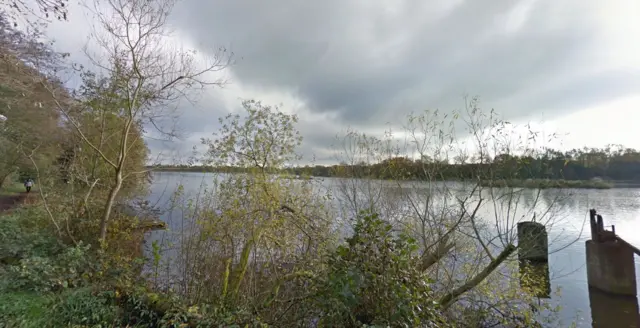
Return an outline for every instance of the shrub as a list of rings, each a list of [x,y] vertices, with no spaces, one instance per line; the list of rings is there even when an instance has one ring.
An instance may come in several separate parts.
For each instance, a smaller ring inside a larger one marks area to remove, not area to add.
[[[48,296],[31,293],[0,293],[0,328],[7,328],[11,327],[22,328],[40,328],[49,326],[49,310],[53,303],[53,298]]]
[[[68,326],[99,327],[113,327],[118,321],[119,312],[114,300],[114,295],[110,292],[95,292],[90,288],[82,288],[65,291],[61,296],[61,300],[53,309],[52,322],[61,325]]]
[[[377,214],[362,213],[356,223],[353,236],[348,239],[346,245],[340,246],[330,258],[328,271],[320,284],[320,295],[314,299],[320,309],[318,325],[328,327],[340,326],[349,327],[358,327],[368,325],[426,327],[444,327],[443,321],[431,296],[430,279],[423,271],[419,270],[416,242],[404,234],[395,232],[390,224],[379,218]]]
[[[83,286],[93,271],[94,263],[88,255],[89,246],[79,245],[79,246],[66,248],[62,253],[52,257],[48,257],[34,256],[20,260],[18,265],[9,266],[7,277],[3,281],[5,285],[3,289],[12,290],[20,290],[42,292],[48,292],[65,288]]]
[[[46,227],[35,210],[22,209],[10,215],[2,216],[0,223],[0,263],[11,264],[15,264],[19,259],[34,256],[46,256],[60,252],[63,246],[54,235]]]

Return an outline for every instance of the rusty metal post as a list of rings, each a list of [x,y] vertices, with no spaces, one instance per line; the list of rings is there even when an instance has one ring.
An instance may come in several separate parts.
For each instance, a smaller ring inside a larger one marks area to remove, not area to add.
[[[604,223],[603,218],[602,216],[598,214],[597,217],[597,229],[598,241],[602,241],[602,233],[604,230]]]
[[[592,209],[588,212],[590,212],[590,222],[591,236],[591,240],[595,241],[593,242],[597,241],[597,231],[596,214],[596,210],[594,209]]]

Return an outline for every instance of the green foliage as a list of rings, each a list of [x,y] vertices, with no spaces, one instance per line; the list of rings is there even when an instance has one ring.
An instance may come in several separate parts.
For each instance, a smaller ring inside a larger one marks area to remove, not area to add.
[[[80,288],[67,291],[59,296],[60,300],[53,308],[51,321],[69,326],[96,327],[94,328],[109,327],[113,327],[115,323],[119,321],[119,309],[115,304],[113,294],[109,292],[96,292],[89,288]]]
[[[28,171],[33,168],[32,160],[40,166],[48,164],[58,149],[57,140],[60,135],[58,126],[59,114],[52,105],[53,98],[46,88],[55,85],[54,79],[45,76],[51,68],[58,67],[60,54],[52,50],[48,44],[41,42],[42,35],[39,31],[25,32],[9,25],[4,12],[0,19],[0,37],[3,41],[0,59],[0,113],[9,119],[4,122],[0,123],[0,187],[6,177],[19,170]],[[60,89],[60,95],[65,93]]]
[[[18,194],[25,191],[24,185],[22,183],[18,182],[14,182],[9,178],[5,182],[0,189],[0,196],[10,196]]]
[[[315,298],[321,312],[320,324],[325,327],[359,327],[363,325],[426,327],[444,327],[444,323],[437,309],[437,305],[433,300],[429,277],[419,267],[418,248],[415,241],[402,233],[394,232],[390,224],[379,218],[377,214],[361,213],[355,226],[354,234],[347,240],[347,244],[340,246],[329,259],[327,275],[321,283],[320,295]]]
[[[35,256],[21,259],[17,265],[8,266],[8,272],[7,285],[3,288],[13,290],[24,290],[40,292],[46,292],[73,287],[83,286],[92,273],[95,262],[88,255],[89,246],[78,245],[78,246],[65,248],[62,252],[56,255],[47,257]]]
[[[14,263],[23,258],[27,258],[33,256],[42,257],[57,253],[62,250],[62,245],[53,233],[47,229],[48,224],[45,220],[44,213],[35,209],[20,209],[9,215],[2,216],[0,220],[0,262],[6,262]]]
[[[276,107],[267,106],[258,101],[246,100],[242,103],[247,116],[231,115],[219,120],[222,126],[219,132],[214,134],[217,138],[213,140],[202,139],[202,143],[208,146],[208,154],[211,162],[221,165],[228,165],[264,170],[279,169],[284,165],[300,158],[294,149],[300,145],[302,138],[295,127],[298,120],[296,116],[283,113]]]
[[[119,319],[119,310],[114,301],[113,295],[103,292],[96,292],[89,288],[65,290],[60,294],[25,292],[16,292],[0,293],[0,328],[9,327],[31,328],[56,327],[112,327]]]
[[[270,326],[265,323],[257,316],[249,310],[243,309],[230,309],[216,306],[210,307],[205,306],[201,309],[199,309],[202,314],[202,318],[198,322],[198,327],[217,327],[250,328],[266,328]]]
[[[49,316],[51,307],[55,304],[55,299],[50,295],[44,295],[36,293],[18,292],[12,292],[6,293],[0,292],[0,328],[35,328],[50,327],[50,318]]]

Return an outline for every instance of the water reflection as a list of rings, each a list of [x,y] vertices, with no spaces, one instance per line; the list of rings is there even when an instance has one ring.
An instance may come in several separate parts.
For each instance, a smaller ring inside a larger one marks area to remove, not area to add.
[[[547,261],[534,261],[521,259],[519,262],[520,284],[522,288],[532,293],[535,297],[543,299],[551,299],[551,283],[550,279],[549,266]]]
[[[589,297],[592,321],[592,328],[635,328],[640,327],[640,318],[637,297],[630,297],[616,296],[605,293],[593,288],[589,288]]]

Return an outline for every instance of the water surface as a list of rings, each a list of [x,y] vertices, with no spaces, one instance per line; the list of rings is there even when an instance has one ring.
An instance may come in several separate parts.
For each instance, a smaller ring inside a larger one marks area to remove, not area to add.
[[[596,190],[577,189],[573,190],[545,190],[539,195],[534,191],[530,191],[521,198],[522,203],[536,204],[536,208],[539,214],[552,203],[557,203],[554,207],[553,224],[549,232],[550,253],[549,258],[551,285],[552,290],[561,289],[561,297],[554,296],[553,301],[562,305],[561,316],[566,327],[570,321],[577,320],[577,327],[631,327],[620,321],[629,320],[622,315],[614,313],[626,307],[626,312],[633,312],[637,307],[634,302],[619,300],[593,292],[589,293],[586,275],[585,241],[589,239],[588,216],[589,209],[594,208],[605,218],[605,225],[615,225],[617,234],[632,244],[640,246],[640,205],[640,188],[622,188],[620,189]],[[163,172],[155,174],[149,199],[162,207],[166,205],[178,185],[182,185],[187,195],[196,195],[203,187],[203,183],[210,185],[214,178],[213,174],[194,173]],[[180,220],[172,220],[168,217],[179,213],[164,213],[163,218],[173,230],[179,230]],[[335,190],[338,179],[324,178],[321,185],[329,190]],[[599,318],[608,317],[609,322],[592,325],[592,306],[597,306],[593,312]],[[149,236],[148,241],[166,239],[166,233],[158,232]],[[480,216],[492,216],[493,207],[487,205],[479,212]],[[640,272],[640,261],[636,256],[636,272]]]

